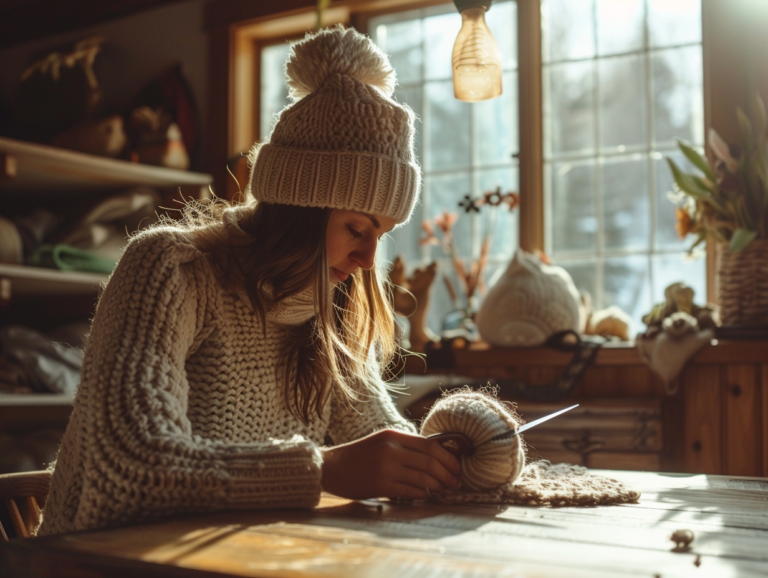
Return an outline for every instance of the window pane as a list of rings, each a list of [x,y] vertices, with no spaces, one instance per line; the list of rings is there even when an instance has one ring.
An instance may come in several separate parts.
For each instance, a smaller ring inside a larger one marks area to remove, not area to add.
[[[695,143],[703,143],[704,139],[702,61],[701,48],[697,46],[684,48],[663,50],[655,53],[652,59],[652,66],[655,114],[654,122],[656,143],[663,145],[674,144],[676,139],[680,139]]]
[[[290,102],[285,81],[284,66],[292,43],[281,43],[265,47],[261,51],[260,63],[261,67],[260,86],[260,136],[262,140],[269,136],[278,113]]]
[[[496,210],[486,206],[482,210],[482,217],[481,226],[484,230],[493,229],[492,238],[491,257],[508,258],[513,254],[518,245],[519,233],[519,207],[511,211],[506,203],[502,203]],[[482,193],[500,188],[503,194],[513,191],[518,191],[519,174],[517,166],[501,169],[479,171],[479,188]]]
[[[398,255],[402,255],[406,259],[406,263],[410,265],[416,264],[422,261],[423,257],[423,252],[422,247],[419,242],[422,236],[421,224],[424,217],[423,206],[419,202],[414,209],[412,217],[408,224],[397,228],[390,233],[384,236],[382,249],[386,260],[392,262]]]
[[[453,229],[454,244],[461,256],[466,257],[471,256],[472,244],[472,219],[458,205],[464,196],[471,193],[471,182],[468,174],[463,173],[429,177],[425,189],[430,201],[428,209],[430,220],[446,211],[458,214],[458,219]],[[440,247],[432,247],[434,258],[442,255]]]
[[[545,73],[547,81],[545,107],[545,149],[552,154],[567,152],[593,152],[595,145],[594,90],[594,65],[591,61],[547,66]]]
[[[646,158],[637,154],[630,158],[624,157],[617,160],[606,161],[602,166],[601,186],[603,203],[604,235],[604,244],[606,248],[646,250],[649,246],[650,226],[647,168],[648,164]]]
[[[604,306],[617,305],[633,319],[632,332],[644,327],[641,320],[643,315],[649,312],[652,304],[648,257],[641,255],[634,255],[625,257],[608,259],[605,264],[604,275],[604,295],[603,300]]]
[[[642,49],[644,42],[644,0],[597,0],[596,10],[597,20],[597,38],[598,54],[603,55],[623,53]]]
[[[661,254],[684,252],[694,239],[677,239],[674,206],[667,197],[673,181],[663,157],[671,154],[680,159],[675,140],[681,138],[701,147],[704,141],[701,27],[700,0],[542,0],[543,95],[545,171],[545,248],[560,262],[584,264],[578,275],[592,275],[594,306],[599,309],[616,303],[638,322],[650,306],[652,276],[662,274],[650,265]]]
[[[701,0],[648,0],[649,35],[652,46],[667,46],[701,42]]]
[[[470,104],[456,99],[453,93],[452,81],[428,82],[426,88],[426,96],[427,100],[423,126],[428,136],[425,160],[427,170],[469,168],[470,162]]]
[[[661,254],[653,256],[653,302],[660,302],[664,300],[664,289],[675,282],[683,282],[693,288],[695,293],[694,302],[699,305],[703,305],[707,302],[706,289],[706,258],[694,259],[687,258],[681,253],[675,254]]]
[[[544,62],[590,58],[595,55],[595,49],[594,8],[592,0],[542,0],[542,46]]]
[[[400,87],[396,88],[394,95],[395,100],[408,105],[414,112],[416,116],[416,129],[414,139],[414,151],[418,160],[423,159],[422,142],[422,125],[420,121],[423,117],[423,95],[421,86],[413,87]]]
[[[424,19],[424,31],[426,48],[424,56],[425,60],[425,70],[426,78],[430,80],[439,79],[452,79],[452,70],[451,65],[453,46],[461,26],[461,16],[453,10],[445,14],[431,17]]]
[[[457,252],[465,263],[479,255],[483,236],[491,226],[490,207],[483,208],[480,213],[468,213],[458,205],[467,194],[477,198],[486,190],[518,191],[518,175],[517,160],[511,156],[518,151],[518,130],[516,2],[512,0],[496,0],[486,18],[504,58],[503,94],[499,99],[470,104],[456,100],[453,93],[451,63],[452,49],[462,21],[452,4],[386,15],[369,20],[369,28],[392,56],[400,84],[394,95],[398,101],[408,103],[418,115],[416,139],[417,154],[421,160],[424,179],[421,202],[412,222],[392,233],[386,243],[388,257],[404,254],[409,262],[409,272],[435,259],[439,267],[428,314],[428,325],[439,332],[444,316],[457,307],[446,288],[444,276],[451,280],[463,308],[465,297],[450,259],[439,246],[420,246],[422,218],[433,218],[446,211],[457,214],[459,219],[453,230]],[[493,228],[492,257],[488,263],[484,279],[507,262],[518,243],[518,212],[499,207]]]
[[[517,104],[517,73],[513,72],[503,73],[503,82],[504,90],[501,96],[495,99],[478,102],[470,105],[474,120],[474,126],[478,157],[476,162],[480,166],[484,166],[510,163],[519,149],[518,141]]]
[[[404,84],[420,81],[422,70],[422,26],[420,20],[410,20],[388,24],[382,24],[376,27],[374,31],[376,43],[389,55],[391,63],[397,74],[398,84]]]
[[[600,111],[600,147],[604,149],[623,151],[632,147],[644,147],[647,142],[646,82],[643,67],[643,58],[638,56],[616,57],[599,61]]]
[[[596,261],[567,261],[565,262],[556,262],[553,264],[563,267],[570,274],[575,285],[579,292],[588,292],[594,303],[597,296],[596,278],[597,266]]]
[[[486,21],[497,44],[502,53],[503,65],[503,70],[511,70],[517,68],[517,30],[515,25],[517,16],[517,3],[514,1],[493,2],[490,10],[486,16]],[[503,87],[504,92],[508,90],[506,83]]]
[[[580,164],[572,163],[555,163],[550,166],[551,189],[552,193],[550,211],[551,217],[553,254],[575,250],[596,250],[596,234],[598,230],[598,221],[595,213],[594,194],[595,187],[594,176],[595,170],[593,162]]]

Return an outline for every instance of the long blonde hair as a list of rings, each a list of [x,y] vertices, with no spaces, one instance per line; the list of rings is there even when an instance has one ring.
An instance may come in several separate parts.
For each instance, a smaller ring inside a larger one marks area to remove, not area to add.
[[[325,240],[327,224],[332,209],[261,203],[234,207],[220,200],[211,208],[203,211],[191,204],[185,211],[191,239],[201,250],[213,253],[223,283],[241,284],[246,288],[254,309],[265,324],[267,311],[285,299],[313,287],[317,314],[307,323],[290,328],[288,344],[283,352],[277,378],[285,383],[285,396],[289,409],[306,424],[314,412],[319,417],[335,387],[349,401],[356,400],[381,377],[379,368],[389,365],[396,350],[394,336],[394,312],[375,267],[370,270],[359,269],[342,284],[332,285],[329,278]],[[222,222],[230,211],[237,212],[237,227],[226,227]]]

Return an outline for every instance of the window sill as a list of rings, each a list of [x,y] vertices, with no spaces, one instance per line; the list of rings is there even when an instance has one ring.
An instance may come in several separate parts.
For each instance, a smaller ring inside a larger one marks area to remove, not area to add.
[[[408,357],[405,364],[405,372],[412,374],[434,373],[489,374],[506,373],[506,368],[515,367],[548,366],[546,367],[567,366],[574,354],[545,347],[530,347],[508,348],[493,347],[485,343],[476,343],[465,349],[455,349],[438,356],[442,359],[430,365],[430,353],[425,357],[425,361],[416,356]],[[746,363],[768,363],[768,341],[726,340],[713,340],[711,345],[705,347],[693,357],[690,363],[696,365]],[[598,367],[645,366],[633,342],[606,343],[599,351],[593,364]]]

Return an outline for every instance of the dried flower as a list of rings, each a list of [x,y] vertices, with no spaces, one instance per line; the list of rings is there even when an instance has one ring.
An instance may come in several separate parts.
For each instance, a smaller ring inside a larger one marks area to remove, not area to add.
[[[437,215],[434,219],[434,223],[442,230],[444,234],[450,234],[453,227],[458,220],[458,214],[445,211],[441,214]]]
[[[501,204],[505,200],[505,196],[501,192],[501,187],[497,187],[496,191],[491,191],[484,193],[484,199],[485,203],[491,206],[497,206]]]
[[[688,211],[681,207],[675,207],[676,217],[676,222],[675,227],[679,238],[683,239],[691,232],[692,224],[692,220]]]
[[[439,245],[439,240],[435,234],[434,228],[429,220],[423,220],[421,226],[422,230],[427,234],[418,241],[420,245]]]
[[[511,212],[513,210],[520,205],[520,197],[518,193],[514,192],[510,192],[504,195],[504,199],[507,203]]]
[[[459,202],[459,206],[463,208],[466,213],[475,212],[480,212],[479,204],[477,199],[468,194],[464,196],[463,200]]]
[[[752,121],[739,107],[737,115],[742,140],[738,146],[730,146],[712,129],[709,133],[709,146],[717,160],[712,165],[688,144],[678,140],[679,148],[690,162],[701,171],[702,175],[690,175],[683,172],[673,160],[667,159],[677,188],[683,194],[676,201],[678,205],[676,227],[679,235],[695,234],[698,238],[691,247],[691,251],[708,238],[728,243],[731,252],[740,251],[755,238],[763,239],[768,238],[768,124],[763,100],[756,94],[752,104]]]
[[[441,244],[445,253],[450,257],[459,286],[466,300],[468,309],[476,293],[483,293],[485,288],[483,274],[489,258],[497,210],[502,203],[507,203],[511,211],[518,206],[519,194],[512,192],[502,194],[500,186],[494,191],[485,192],[479,200],[466,194],[457,205],[467,212],[480,212],[482,207],[488,206],[491,213],[490,222],[486,228],[480,247],[479,255],[465,259],[459,253],[453,238],[453,229],[459,218],[459,214],[446,211],[437,215],[431,221],[425,220],[422,225],[425,235],[419,242],[423,245]],[[444,274],[444,280],[454,303],[458,303],[458,293],[449,279]],[[437,236],[437,231],[442,232],[442,243]]]

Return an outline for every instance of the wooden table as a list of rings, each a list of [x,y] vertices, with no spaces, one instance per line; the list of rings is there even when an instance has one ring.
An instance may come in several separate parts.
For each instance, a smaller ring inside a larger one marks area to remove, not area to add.
[[[0,547],[0,577],[173,577],[222,576],[295,577],[315,576],[411,578],[416,577],[533,576],[537,577],[672,576],[763,577],[768,575],[768,479],[613,471],[608,473],[644,493],[639,504],[608,507],[558,509],[510,506],[446,506],[422,503],[352,502],[328,496],[315,511],[245,512],[183,517],[140,526],[14,541]],[[696,535],[689,551],[674,551],[669,537],[676,529],[689,529]]]

